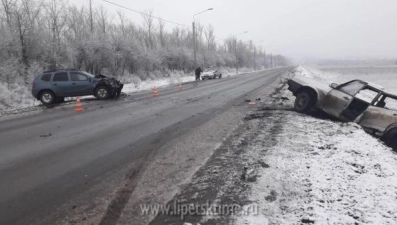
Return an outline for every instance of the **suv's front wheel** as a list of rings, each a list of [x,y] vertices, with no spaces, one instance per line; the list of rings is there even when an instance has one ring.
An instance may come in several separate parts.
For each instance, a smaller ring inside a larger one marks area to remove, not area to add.
[[[95,89],[95,94],[94,92],[95,97],[101,100],[105,100],[109,98],[110,95],[109,90],[108,88],[104,86],[101,86]]]
[[[55,101],[55,95],[50,91],[43,91],[40,95],[40,101],[45,105],[50,105],[54,103]]]

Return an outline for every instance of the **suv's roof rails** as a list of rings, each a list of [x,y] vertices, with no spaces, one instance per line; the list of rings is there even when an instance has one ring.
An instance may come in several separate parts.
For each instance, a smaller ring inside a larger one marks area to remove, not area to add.
[[[80,70],[73,68],[60,68],[62,69],[51,70],[45,71],[42,73],[47,73],[59,71],[80,71]]]

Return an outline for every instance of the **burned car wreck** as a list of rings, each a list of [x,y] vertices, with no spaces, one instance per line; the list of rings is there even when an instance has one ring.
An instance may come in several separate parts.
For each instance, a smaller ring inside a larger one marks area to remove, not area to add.
[[[321,82],[305,77],[298,75],[288,80],[289,89],[296,97],[294,107],[297,112],[308,112],[312,109],[318,109],[333,117],[345,122],[355,122],[362,126],[364,130],[371,134],[381,138],[385,143],[394,149],[397,149],[397,96],[386,92],[377,86],[361,80],[353,80],[339,85],[334,83],[329,86]]]

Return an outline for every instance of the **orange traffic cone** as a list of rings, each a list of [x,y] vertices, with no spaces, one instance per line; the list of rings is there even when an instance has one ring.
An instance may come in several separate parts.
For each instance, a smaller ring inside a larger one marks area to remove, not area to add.
[[[180,92],[181,91],[183,90],[183,87],[181,83],[180,83],[178,87]]]
[[[80,97],[77,97],[76,100],[76,104],[75,111],[80,112],[84,110],[82,106],[80,101]]]
[[[153,97],[157,97],[158,96],[158,92],[156,87],[154,87],[153,96]]]

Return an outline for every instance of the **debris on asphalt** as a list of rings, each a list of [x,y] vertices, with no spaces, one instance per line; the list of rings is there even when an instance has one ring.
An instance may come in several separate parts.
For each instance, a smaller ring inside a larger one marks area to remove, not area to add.
[[[40,137],[49,137],[53,135],[50,133],[47,135],[40,135]]]
[[[281,100],[286,101],[290,99],[287,97],[281,97]]]
[[[252,168],[244,167],[243,170],[241,177],[242,180],[244,181],[251,182],[255,182],[257,178],[257,174],[255,168]]]

